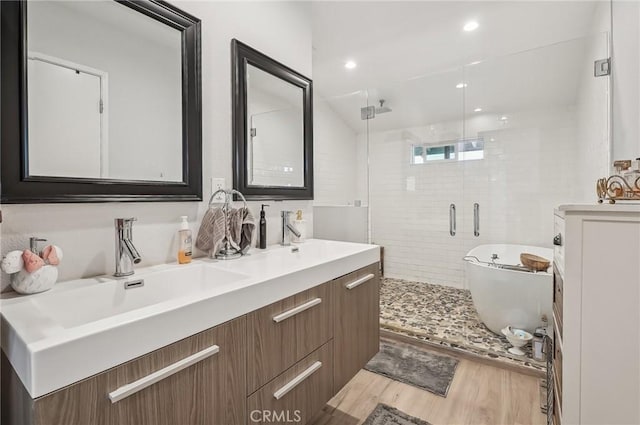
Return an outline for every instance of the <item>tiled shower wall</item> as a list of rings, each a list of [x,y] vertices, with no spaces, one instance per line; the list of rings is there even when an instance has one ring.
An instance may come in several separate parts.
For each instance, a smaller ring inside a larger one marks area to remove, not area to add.
[[[473,127],[484,128],[483,120],[497,121],[492,115],[467,122],[468,134],[477,134],[485,139],[485,159],[479,160],[446,162],[411,165],[409,159],[411,140],[404,139],[408,131],[424,140],[426,132],[434,128],[416,128],[370,134],[371,212],[373,242],[385,246],[385,275],[392,277],[464,288],[463,257],[474,246],[489,243],[510,243],[527,245],[550,246],[553,235],[552,210],[560,203],[577,201],[573,184],[578,165],[573,159],[579,147],[576,135],[576,113],[572,107],[543,111],[528,111],[511,114],[509,122],[491,131],[474,131]],[[457,207],[457,234],[452,237],[449,233],[449,206],[452,202]],[[480,237],[473,236],[473,203],[480,204]],[[459,121],[439,125],[438,130],[444,132],[460,128]]]

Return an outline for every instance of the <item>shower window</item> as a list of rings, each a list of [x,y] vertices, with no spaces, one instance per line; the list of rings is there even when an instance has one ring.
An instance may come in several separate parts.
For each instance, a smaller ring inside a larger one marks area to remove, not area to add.
[[[411,145],[411,164],[416,165],[434,161],[460,161],[482,159],[484,158],[484,140],[481,138],[476,138],[472,139],[462,139],[453,143],[433,145],[431,144]]]
[[[469,160],[484,159],[484,140],[481,138],[477,138],[475,139],[467,139],[458,143],[458,160],[464,161],[465,160]]]

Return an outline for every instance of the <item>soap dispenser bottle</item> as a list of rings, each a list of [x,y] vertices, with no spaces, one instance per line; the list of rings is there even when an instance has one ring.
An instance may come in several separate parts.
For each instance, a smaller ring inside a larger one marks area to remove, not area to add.
[[[294,234],[292,236],[292,242],[297,243],[301,243],[305,241],[306,237],[306,222],[303,218],[303,214],[302,210],[297,210],[296,215],[296,219],[293,223],[294,228],[300,233],[299,237]]]
[[[192,234],[187,220],[188,216],[181,216],[181,222],[180,227],[178,233],[178,241],[179,245],[177,258],[179,264],[187,264],[191,262],[192,254]]]
[[[267,245],[267,233],[266,224],[267,224],[266,220],[264,207],[268,207],[268,204],[262,204],[261,207],[259,225],[259,249],[266,249]]]

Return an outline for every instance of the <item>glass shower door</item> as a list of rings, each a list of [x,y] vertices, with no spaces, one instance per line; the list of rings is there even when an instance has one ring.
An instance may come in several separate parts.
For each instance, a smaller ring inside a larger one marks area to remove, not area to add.
[[[458,344],[464,340],[465,329],[457,314],[460,307],[459,296],[463,281],[461,224],[464,215],[462,163],[457,158],[455,148],[463,133],[462,101],[463,97],[463,77],[462,68],[412,79],[396,84],[369,90],[369,106],[375,108],[375,116],[367,120],[370,182],[369,189],[370,193],[372,242],[384,246],[385,280],[382,290],[383,326],[439,343]]]
[[[608,34],[600,33],[594,35],[465,66],[465,139],[482,147],[482,153],[464,162],[464,204],[467,208],[463,223],[463,238],[466,251],[476,250],[481,260],[509,264],[520,264],[520,253],[533,253],[552,261],[553,211],[560,204],[585,202],[592,203],[597,199],[594,190],[596,179],[607,174],[609,159],[609,77],[594,77],[594,60],[608,57]],[[540,283],[533,285],[530,276],[502,271],[487,281],[475,282],[471,273],[467,274],[466,286],[470,289],[482,320],[495,329],[507,324],[531,331],[545,323],[551,325],[552,279],[550,274],[538,276]],[[468,343],[481,345],[508,357],[505,346],[480,327],[469,328]]]
[[[367,130],[366,121],[361,120],[361,111],[367,107],[367,94],[365,90],[345,95],[325,97],[319,95],[314,98],[314,163],[315,167],[314,232],[315,238],[364,243],[369,241],[366,135]]]

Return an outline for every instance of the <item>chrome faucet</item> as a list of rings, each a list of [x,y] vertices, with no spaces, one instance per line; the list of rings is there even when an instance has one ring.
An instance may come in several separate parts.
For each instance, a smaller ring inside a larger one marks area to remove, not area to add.
[[[287,246],[291,245],[291,233],[298,237],[302,234],[296,230],[290,223],[290,214],[292,214],[292,211],[282,211],[281,214],[282,219],[281,242],[281,246]]]
[[[117,218],[114,220],[115,224],[115,234],[116,238],[115,245],[115,255],[116,269],[114,276],[119,277],[134,275],[133,264],[140,264],[141,258],[132,241],[132,225],[136,218]]]

